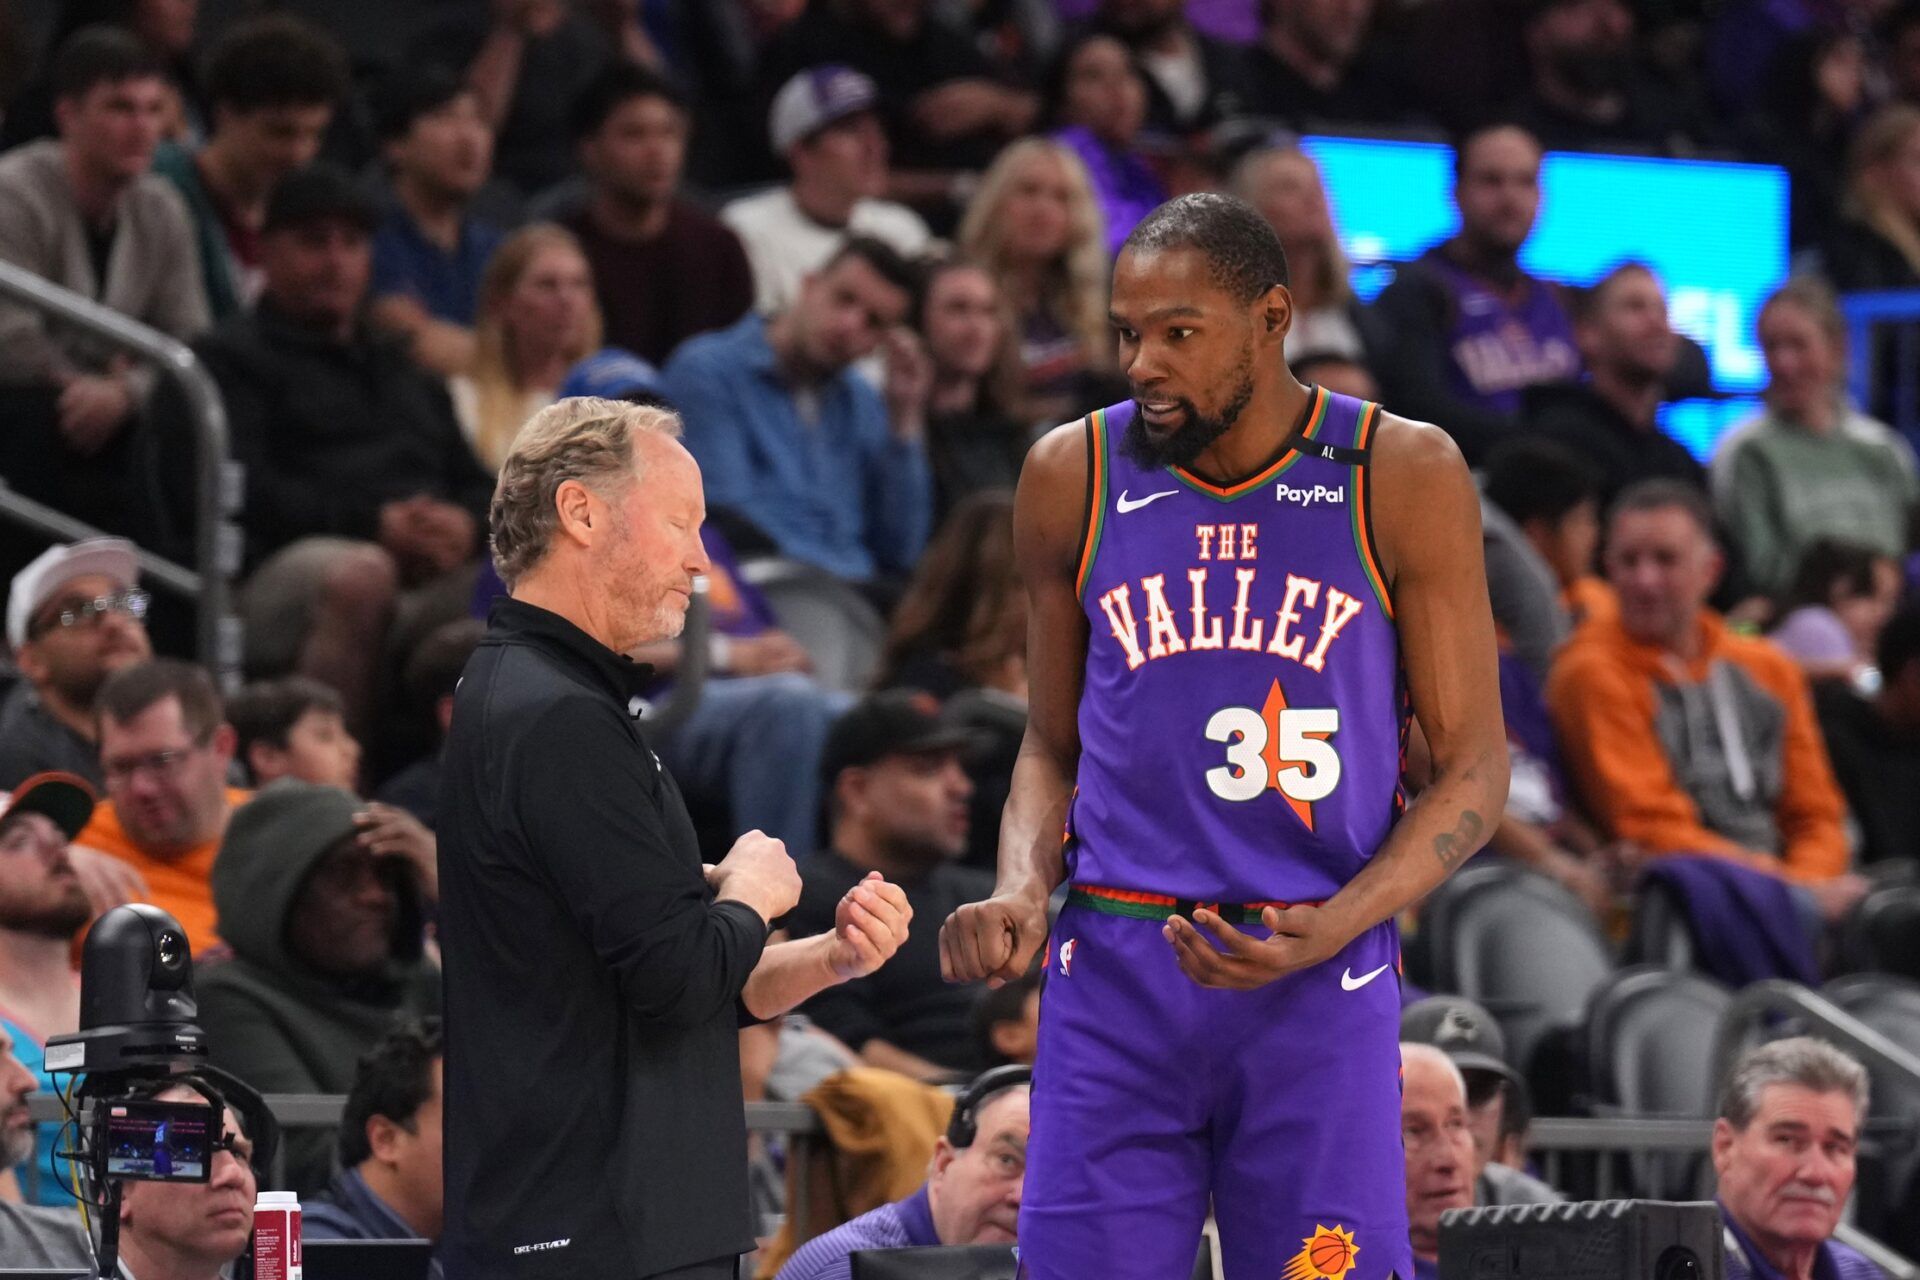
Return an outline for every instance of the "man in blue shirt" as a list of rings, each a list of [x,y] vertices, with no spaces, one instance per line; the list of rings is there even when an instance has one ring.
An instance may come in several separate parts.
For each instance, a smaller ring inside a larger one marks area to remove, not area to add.
[[[1830,1239],[1853,1188],[1858,1137],[1868,1098],[1868,1077],[1861,1065],[1836,1048],[1808,1036],[1767,1043],[1747,1053],[1734,1067],[1722,1098],[1712,1140],[1712,1156],[1719,1183],[1719,1201],[1726,1226],[1727,1280],[1885,1280],[1884,1273],[1861,1254]]]
[[[767,319],[752,314],[727,329],[691,338],[676,351],[664,369],[667,396],[684,418],[687,446],[701,466],[708,503],[743,516],[764,531],[785,555],[857,582],[906,573],[930,535],[931,481],[924,443],[926,407],[932,376],[930,361],[904,325],[914,284],[913,272],[894,250],[876,240],[855,235],[803,283],[793,307]],[[885,387],[878,393],[850,367],[885,343],[887,360]]]
[[[492,170],[493,135],[474,93],[450,72],[432,67],[409,70],[389,83],[376,102],[383,156],[392,182],[392,202],[373,239],[372,317],[407,338],[414,359],[445,376],[466,372],[471,362],[483,272],[503,236],[496,227],[472,215],[471,206]]]
[[[978,1077],[959,1098],[947,1134],[937,1140],[928,1180],[908,1198],[876,1209],[802,1245],[779,1271],[775,1280],[849,1280],[852,1254],[861,1250],[911,1247],[1008,1244],[1015,1243],[1029,1129],[1029,1073],[1022,1067],[999,1067]]]
[[[391,1030],[361,1062],[344,1108],[338,1144],[342,1169],[323,1199],[303,1206],[303,1232],[306,1239],[438,1239],[443,1219],[442,1150],[442,1037],[438,1018]],[[437,1257],[430,1267],[430,1280],[441,1280],[441,1265]]]

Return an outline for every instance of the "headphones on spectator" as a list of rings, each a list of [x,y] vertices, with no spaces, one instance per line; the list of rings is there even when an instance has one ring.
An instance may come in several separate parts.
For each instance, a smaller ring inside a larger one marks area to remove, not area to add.
[[[956,1148],[968,1148],[977,1137],[978,1111],[985,1100],[1003,1090],[1032,1082],[1032,1071],[1027,1065],[1013,1064],[993,1068],[976,1077],[956,1099],[946,1134],[949,1144]]]

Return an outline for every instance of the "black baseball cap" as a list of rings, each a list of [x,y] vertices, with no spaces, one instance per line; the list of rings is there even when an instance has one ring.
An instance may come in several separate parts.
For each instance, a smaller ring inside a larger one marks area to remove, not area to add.
[[[1463,1071],[1491,1071],[1515,1086],[1523,1084],[1517,1071],[1505,1061],[1504,1033],[1491,1013],[1473,1001],[1458,996],[1438,995],[1425,998],[1406,1007],[1402,1012],[1400,1038],[1402,1042],[1427,1044],[1442,1050]]]
[[[52,771],[37,774],[25,780],[6,797],[0,809],[0,826],[4,826],[7,818],[16,813],[36,812],[48,817],[71,841],[88,825],[97,804],[97,794],[85,780],[74,774]]]
[[[322,162],[290,174],[275,187],[269,200],[262,231],[272,232],[330,219],[345,221],[371,234],[381,222],[381,210],[376,200],[346,172],[336,166]]]
[[[980,735],[946,719],[938,699],[921,691],[893,690],[868,696],[844,713],[830,730],[821,758],[822,775],[830,786],[844,769],[869,765],[889,756],[926,754],[975,747]]]

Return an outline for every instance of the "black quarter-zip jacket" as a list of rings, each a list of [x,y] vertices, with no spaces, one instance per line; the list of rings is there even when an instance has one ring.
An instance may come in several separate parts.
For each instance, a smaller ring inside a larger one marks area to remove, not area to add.
[[[449,1280],[640,1277],[751,1249],[745,1134],[737,1046],[741,993],[763,950],[768,926],[748,905],[714,902],[682,796],[642,737],[633,700],[651,675],[551,612],[511,599],[501,601],[459,687],[445,752],[439,844],[441,941],[445,970],[445,1268]]]

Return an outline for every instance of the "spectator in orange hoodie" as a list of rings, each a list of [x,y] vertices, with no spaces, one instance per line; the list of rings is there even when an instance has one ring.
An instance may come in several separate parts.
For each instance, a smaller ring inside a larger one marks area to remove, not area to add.
[[[1843,823],[1847,813],[1816,724],[1806,679],[1791,658],[1765,641],[1735,634],[1705,603],[1723,567],[1705,497],[1691,485],[1651,479],[1623,491],[1610,514],[1604,568],[1620,602],[1617,618],[1593,617],[1575,633],[1554,664],[1547,686],[1548,706],[1570,770],[1593,818],[1615,838],[1634,841],[1652,855],[1688,853],[1725,857],[1798,883],[1813,895],[1827,919],[1837,918],[1863,893],[1864,881],[1851,873]]]

